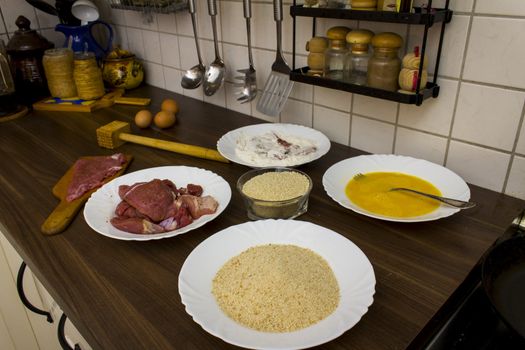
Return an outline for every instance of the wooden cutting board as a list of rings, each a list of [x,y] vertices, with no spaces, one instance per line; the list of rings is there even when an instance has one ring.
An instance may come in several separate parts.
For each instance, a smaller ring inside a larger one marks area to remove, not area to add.
[[[64,231],[74,218],[80,209],[87,200],[98,188],[92,189],[80,197],[70,202],[66,201],[67,190],[72,179],[73,173],[73,166],[71,166],[59,181],[55,185],[52,190],[53,195],[61,201],[41,226],[41,232],[47,235],[52,235]],[[104,184],[123,174],[132,160],[132,155],[125,155],[126,161],[118,172],[112,176],[104,179],[103,184]],[[81,159],[85,159],[96,158],[93,156],[89,156],[85,157],[81,157]]]

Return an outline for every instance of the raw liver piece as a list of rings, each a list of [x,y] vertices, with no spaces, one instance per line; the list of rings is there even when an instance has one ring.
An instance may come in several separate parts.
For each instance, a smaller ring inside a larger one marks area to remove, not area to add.
[[[162,181],[158,179],[155,179],[149,182],[137,185],[133,185],[121,198],[140,213],[148,217],[154,222],[159,222],[167,218],[167,214],[175,199],[172,189]],[[121,193],[120,188],[118,193]]]
[[[73,175],[67,191],[66,201],[70,202],[80,197],[92,189],[99,187],[103,184],[103,180],[117,173],[122,167],[126,160],[125,156],[121,153],[117,153],[111,156],[103,156],[86,159],[80,159],[74,164]]]
[[[116,228],[127,232],[139,234],[149,234],[160,233],[164,232],[164,228],[161,226],[153,223],[148,220],[140,218],[134,217],[130,218],[126,217],[115,217],[110,220],[112,225]]]

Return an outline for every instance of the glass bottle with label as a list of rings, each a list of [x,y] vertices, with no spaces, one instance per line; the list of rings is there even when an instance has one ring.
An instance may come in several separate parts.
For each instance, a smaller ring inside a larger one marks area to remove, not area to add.
[[[369,58],[370,58],[369,51],[369,44],[374,34],[374,33],[368,30],[353,30],[347,34],[346,39],[347,42],[350,46],[350,52],[346,54],[344,66],[344,80],[351,84],[362,85],[367,85],[367,74]]]
[[[340,26],[330,28],[327,32],[327,37],[329,41],[329,48],[325,52],[325,62],[324,77],[336,80],[343,80],[344,62],[344,58],[348,52],[346,40],[346,36],[350,29],[351,28]]]
[[[403,40],[398,34],[387,32],[375,35],[371,41],[374,51],[373,55],[370,59],[368,64],[367,83],[368,86],[389,91],[398,91],[398,79],[401,66],[401,61],[398,55],[398,49],[402,46]]]

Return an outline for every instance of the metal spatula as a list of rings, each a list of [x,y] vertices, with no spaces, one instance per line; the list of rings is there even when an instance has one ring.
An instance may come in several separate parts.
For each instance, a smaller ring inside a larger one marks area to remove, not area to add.
[[[257,104],[256,108],[259,112],[271,116],[277,116],[283,108],[294,84],[289,78],[291,70],[283,57],[282,48],[282,21],[283,17],[282,12],[282,0],[274,0],[274,18],[276,22],[277,38],[277,46],[276,59],[272,66],[272,71],[265,84],[264,90]]]

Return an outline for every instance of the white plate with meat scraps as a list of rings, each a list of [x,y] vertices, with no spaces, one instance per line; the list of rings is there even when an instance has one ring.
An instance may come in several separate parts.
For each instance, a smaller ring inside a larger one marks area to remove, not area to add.
[[[84,216],[88,225],[97,232],[108,237],[123,240],[137,240],[141,241],[166,238],[185,233],[202,226],[220,215],[229,203],[231,196],[231,189],[229,185],[223,178],[208,170],[193,167],[181,166],[166,166],[146,169],[124,175],[109,182],[94,193],[87,202],[84,209]],[[167,179],[173,182],[178,188],[193,184],[200,185],[203,189],[202,196],[211,196],[219,203],[215,213],[202,216],[186,226],[171,231],[152,234],[136,234],[117,229],[109,221],[116,216],[115,210],[121,199],[119,195],[119,185],[131,185],[141,182],[148,182],[155,179]]]
[[[192,251],[182,266],[179,276],[179,292],[187,313],[207,332],[229,343],[246,348],[259,349],[298,349],[307,348],[325,343],[338,337],[358,323],[373,302],[376,281],[372,265],[364,253],[352,241],[329,229],[309,222],[290,220],[274,220],[270,219],[244,223],[227,228],[207,238]],[[252,247],[270,244],[291,245],[309,249],[324,258],[333,272],[339,286],[340,296],[338,304],[334,311],[325,318],[314,324],[296,331],[286,332],[268,332],[258,331],[241,325],[225,314],[220,308],[212,292],[212,282],[216,274],[227,261]]]
[[[218,141],[217,146],[218,151],[226,158],[233,162],[255,168],[274,166],[298,166],[315,160],[321,157],[329,151],[331,145],[329,139],[322,133],[314,129],[299,125],[275,123],[266,123],[243,127],[229,132],[221,137]]]
[[[366,155],[349,158],[332,165],[323,176],[322,182],[325,190],[331,198],[344,207],[361,214],[371,217],[388,221],[405,222],[420,222],[436,220],[452,215],[460,210],[446,205],[441,205],[431,212],[419,216],[409,217],[392,217],[380,215],[366,210],[357,205],[348,198],[345,192],[348,183],[357,173],[364,174],[374,172],[397,172],[414,176],[431,183],[441,192],[441,196],[466,201],[470,200],[470,189],[464,180],[454,172],[440,165],[425,160],[399,155]]]

